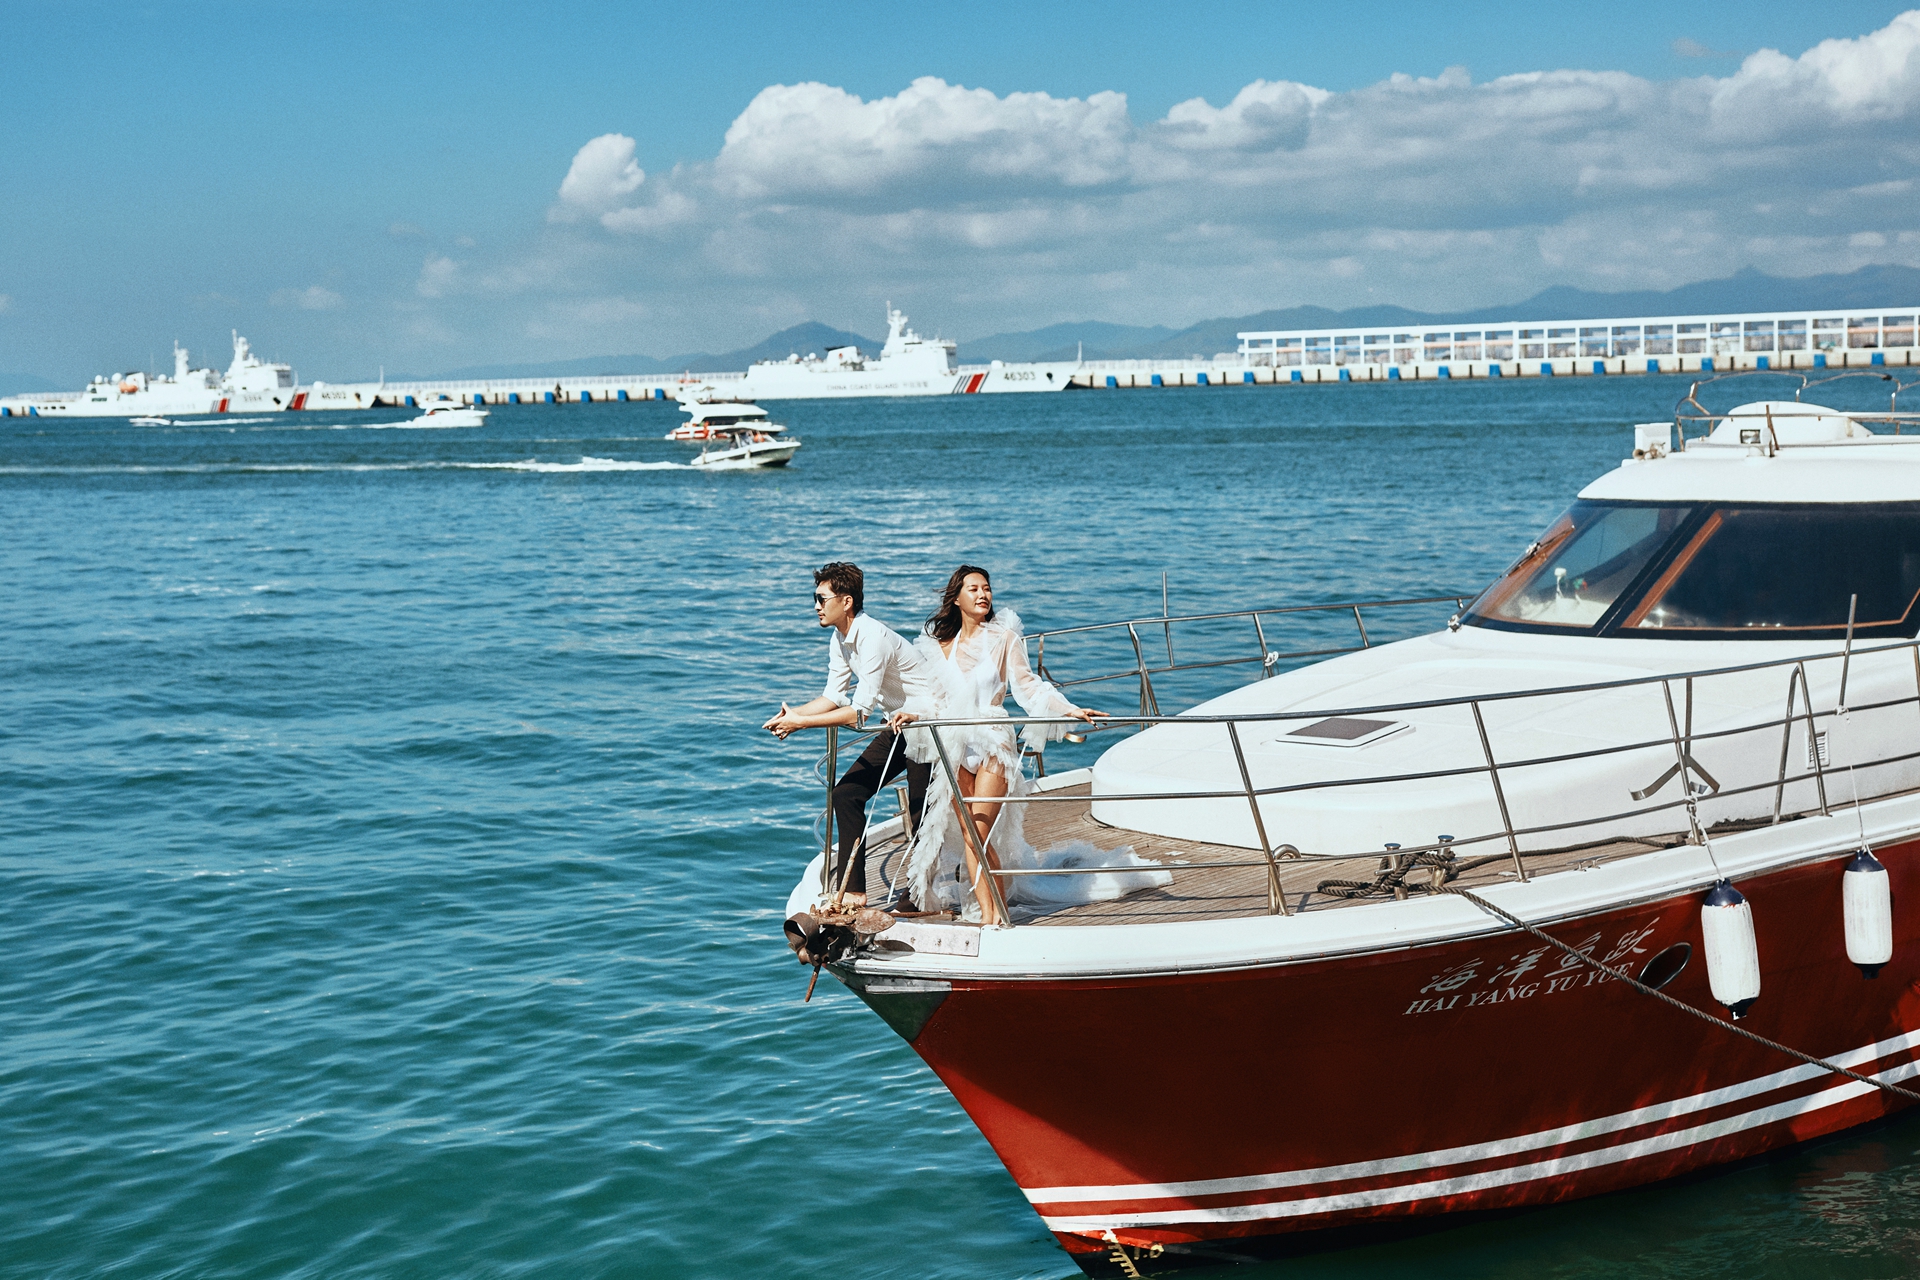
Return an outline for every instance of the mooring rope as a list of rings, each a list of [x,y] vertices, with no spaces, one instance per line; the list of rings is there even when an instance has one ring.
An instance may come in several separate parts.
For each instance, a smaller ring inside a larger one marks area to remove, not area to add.
[[[1581,963],[1610,977],[1618,979],[1644,994],[1751,1041],[1789,1056],[1804,1063],[1919,1103],[1920,1093],[1848,1069],[1828,1060],[1821,1059],[1759,1035],[1734,1023],[1679,1000],[1631,976],[1623,969],[1613,969],[1464,888],[1446,884],[1435,891],[1458,895],[1480,908],[1550,945]]]
[[[1370,881],[1332,879],[1320,881],[1314,891],[1323,896],[1357,900],[1380,894],[1390,894],[1399,889],[1418,889],[1432,891],[1432,886],[1406,886],[1406,878],[1414,869],[1422,867],[1433,868],[1442,872],[1441,881],[1451,880],[1459,873],[1453,853],[1422,852],[1403,855],[1390,855],[1387,866]]]

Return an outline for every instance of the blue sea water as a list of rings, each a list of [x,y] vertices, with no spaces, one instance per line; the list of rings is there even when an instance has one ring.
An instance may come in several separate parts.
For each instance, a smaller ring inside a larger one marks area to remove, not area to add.
[[[992,567],[998,596],[1036,628],[1159,612],[1163,577],[1173,612],[1475,590],[1503,567],[1584,483],[1631,449],[1631,423],[1665,417],[1685,383],[1634,378],[794,403],[772,406],[806,444],[788,471],[709,474],[686,469],[670,404],[502,408],[478,431],[381,430],[403,414],[311,414],[144,429],[113,421],[0,420],[0,540],[7,562],[0,701],[0,1274],[8,1277],[1065,1276],[1075,1274],[951,1096],[893,1033],[830,980],[811,1003],[780,935],[781,906],[812,849],[819,735],[777,744],[756,728],[778,703],[817,691],[825,652],[808,604],[811,566],[842,557],[867,566],[869,610],[907,630],[960,559]],[[1724,1175],[1239,1273],[1310,1276],[1897,1276],[1920,1267],[1920,1120],[1909,1119]],[[1470,1107],[1481,1083],[1445,1097],[1425,1078],[1408,1102]],[[1883,404],[1882,389],[1842,387],[1834,401]]]

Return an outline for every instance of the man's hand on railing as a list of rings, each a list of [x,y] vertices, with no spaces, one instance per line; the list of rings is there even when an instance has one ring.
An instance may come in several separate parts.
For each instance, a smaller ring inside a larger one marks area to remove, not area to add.
[[[781,705],[780,712],[763,724],[763,729],[772,732],[776,738],[783,740],[793,732],[804,726],[795,722],[799,719],[784,701]]]
[[[838,725],[858,725],[859,715],[853,708],[840,706],[825,698],[818,698],[798,709],[793,709],[783,702],[779,713],[764,723],[762,728],[782,740],[800,729]]]

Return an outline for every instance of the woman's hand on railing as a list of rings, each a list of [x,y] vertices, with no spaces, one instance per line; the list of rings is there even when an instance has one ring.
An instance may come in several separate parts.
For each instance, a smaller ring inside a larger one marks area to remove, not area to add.
[[[916,713],[902,710],[893,713],[888,717],[886,722],[889,729],[896,733],[902,732],[907,726],[921,717]]]
[[[1096,720],[1109,718],[1107,713],[1091,708],[1075,707],[1066,713],[1068,717],[1090,723]]]

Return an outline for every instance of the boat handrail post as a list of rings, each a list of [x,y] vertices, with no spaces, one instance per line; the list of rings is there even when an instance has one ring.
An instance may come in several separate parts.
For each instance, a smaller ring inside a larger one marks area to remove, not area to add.
[[[1841,675],[1836,707],[1838,713],[1844,714],[1846,710],[1846,696],[1850,667],[1851,651],[1853,644],[1858,597],[1856,592],[1850,596],[1849,612],[1844,643]]]
[[[1360,610],[1360,605],[1356,602],[1352,607],[1352,612],[1359,634],[1363,648],[1370,648],[1370,640]]]
[[[1688,765],[1688,753],[1681,736],[1681,732],[1672,697],[1670,679],[1661,679],[1661,686],[1679,778],[1688,815],[1693,844],[1705,846],[1706,842],[1699,818],[1693,780]]]
[[[987,858],[986,849],[968,811],[948,750],[938,728],[929,727],[927,731],[932,735],[936,750],[949,786],[950,796],[962,829],[964,843],[975,861],[975,884],[982,876],[986,880],[998,919],[986,923],[1011,928],[1013,924],[1002,893],[998,875]]]
[[[1163,604],[1162,619],[1168,666],[1171,670],[1176,666],[1171,637],[1171,628],[1168,587],[1168,574],[1163,569]]]
[[[1479,700],[1473,700],[1470,705],[1483,751],[1487,769],[1502,820],[1516,874],[1523,884],[1529,880],[1520,850],[1487,732]]]
[[[1159,712],[1156,699],[1151,685],[1150,676],[1144,662],[1143,652],[1135,624],[1130,621],[1126,625],[1132,646],[1136,656],[1136,670],[1140,684],[1139,713],[1141,717],[1158,716]]]
[[[1819,743],[1820,735],[1817,728],[1817,714],[1814,708],[1811,689],[1806,677],[1804,659],[1796,664],[1805,701],[1809,752],[1817,786],[1821,816],[1830,816],[1827,794],[1824,778],[1824,765],[1820,758]]]
[[[1274,670],[1278,656],[1269,651],[1264,634],[1264,630],[1258,610],[1253,610],[1249,615],[1253,621],[1262,664],[1261,679],[1269,678],[1275,674]],[[1916,677],[1920,679],[1920,651],[1916,651]]]
[[[1792,732],[1795,719],[1796,694],[1803,674],[1798,664],[1789,670],[1789,685],[1787,693],[1787,703],[1782,723],[1782,737],[1772,825],[1777,825],[1781,820],[1788,761]],[[1920,649],[1916,649],[1916,680],[1920,683]]]
[[[1254,788],[1235,721],[1230,720],[1226,726],[1246,792],[1258,840],[1267,865],[1268,879],[1269,915],[1278,914],[1292,916],[1293,912],[1287,903],[1280,881],[1277,865]]]
[[[825,780],[825,812],[821,888],[823,895],[831,895],[833,890],[832,875],[835,817],[833,805],[833,793],[837,780],[838,725],[828,725],[827,730],[827,742]]]

